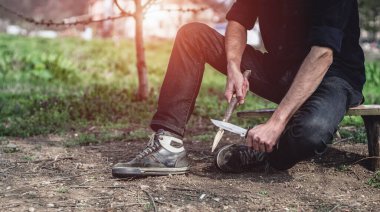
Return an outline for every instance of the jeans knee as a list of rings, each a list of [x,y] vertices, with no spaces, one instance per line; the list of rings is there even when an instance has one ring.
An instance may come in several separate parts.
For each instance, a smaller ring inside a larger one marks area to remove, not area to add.
[[[292,139],[294,140],[306,150],[304,151],[313,151],[314,153],[321,154],[326,150],[327,146],[326,144],[333,138],[334,129],[324,120],[321,120],[321,118],[314,118],[302,121],[296,125],[291,127],[290,132]]]
[[[177,39],[182,39],[191,40],[198,37],[200,34],[201,33],[205,32],[207,28],[209,28],[210,27],[205,24],[197,22],[193,22],[184,25],[178,30],[177,35]]]

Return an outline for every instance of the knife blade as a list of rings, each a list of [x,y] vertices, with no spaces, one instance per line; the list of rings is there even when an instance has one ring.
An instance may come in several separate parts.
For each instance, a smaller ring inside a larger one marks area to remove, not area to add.
[[[247,129],[241,127],[227,122],[211,119],[211,122],[216,126],[224,130],[226,130],[233,133],[240,135],[241,137],[245,137],[246,133],[247,133]]]

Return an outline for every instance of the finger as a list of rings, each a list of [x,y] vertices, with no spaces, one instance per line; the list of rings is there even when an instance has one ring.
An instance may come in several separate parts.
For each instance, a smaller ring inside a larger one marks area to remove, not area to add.
[[[235,85],[236,97],[237,95],[238,102],[239,104],[243,104],[244,102],[244,97],[242,87],[243,86]]]
[[[232,86],[229,84],[228,84],[226,89],[225,92],[225,97],[228,102],[229,104],[230,102],[234,92],[233,90],[233,86]]]
[[[266,146],[266,152],[269,153],[273,151],[273,146],[268,144]]]
[[[259,139],[254,137],[253,136],[252,146],[254,150],[259,151]]]
[[[265,143],[260,143],[259,146],[259,151],[262,152],[266,152],[266,150]]]
[[[252,137],[248,135],[246,141],[247,147],[252,148],[252,143],[253,145],[252,141]]]

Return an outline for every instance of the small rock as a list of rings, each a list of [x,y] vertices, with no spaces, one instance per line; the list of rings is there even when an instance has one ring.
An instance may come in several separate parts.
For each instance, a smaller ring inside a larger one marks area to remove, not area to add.
[[[362,205],[358,202],[355,202],[349,206],[353,207],[360,207]]]
[[[34,212],[35,210],[35,208],[31,207],[27,210],[30,212]]]
[[[11,188],[11,186],[6,187],[7,190],[10,190]]]
[[[213,198],[214,201],[219,202],[220,200],[220,198]]]
[[[3,148],[3,152],[6,153],[12,153],[20,151],[20,150],[16,144],[8,143],[10,144],[8,144]]]
[[[158,188],[163,191],[166,191],[167,189],[168,188],[164,185],[159,185]]]
[[[143,190],[148,189],[150,187],[147,185],[140,185],[140,188]]]
[[[48,203],[46,206],[49,208],[53,208],[55,205],[52,203]]]
[[[204,194],[204,193],[200,195],[199,199],[202,200],[205,198],[206,194]]]

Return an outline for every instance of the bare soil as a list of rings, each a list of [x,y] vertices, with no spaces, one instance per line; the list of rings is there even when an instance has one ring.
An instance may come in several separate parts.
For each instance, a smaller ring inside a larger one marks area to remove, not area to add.
[[[288,171],[282,172],[271,170],[266,173],[262,170],[241,174],[223,174],[214,167],[212,154],[210,150],[211,142],[186,141],[186,145],[192,165],[190,174],[178,176],[135,178],[120,180],[112,178],[110,170],[113,164],[120,160],[128,160],[146,145],[146,140],[113,142],[106,142],[98,145],[69,147],[63,146],[64,138],[52,135],[45,137],[36,137],[24,139],[9,138],[10,142],[17,145],[20,151],[13,153],[0,153],[0,211],[153,211],[156,207],[158,211],[296,211],[380,211],[380,190],[367,184],[373,173],[366,168],[367,160],[357,161],[367,156],[367,145],[342,142],[332,145],[324,156],[300,163]],[[222,145],[237,139],[227,134]]]

